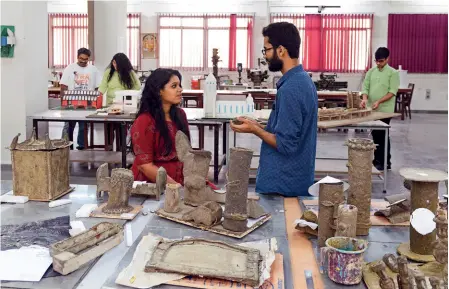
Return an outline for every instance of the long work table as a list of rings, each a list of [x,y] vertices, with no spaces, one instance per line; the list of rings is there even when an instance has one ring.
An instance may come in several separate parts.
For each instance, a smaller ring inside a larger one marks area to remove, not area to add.
[[[172,239],[194,237],[227,242],[234,244],[276,238],[279,253],[283,255],[284,284],[273,284],[273,288],[297,289],[306,288],[310,281],[305,277],[307,272],[311,273],[315,289],[321,289],[348,288],[333,282],[325,275],[319,272],[320,257],[316,242],[316,238],[302,233],[295,229],[294,221],[300,218],[305,208],[300,198],[284,198],[278,195],[264,195],[258,194],[261,206],[273,216],[269,221],[242,239],[237,239],[204,231],[163,219],[152,213],[163,205],[164,199],[164,194],[160,201],[150,198],[131,196],[130,205],[143,205],[142,211],[131,221],[97,218],[77,218],[75,214],[78,209],[85,204],[99,204],[107,201],[107,194],[100,200],[96,199],[96,186],[88,185],[75,185],[75,190],[61,198],[73,200],[71,204],[53,208],[49,208],[47,202],[40,202],[30,201],[24,204],[1,204],[2,225],[22,224],[26,222],[46,220],[63,216],[69,216],[71,221],[82,221],[87,229],[103,221],[112,222],[131,227],[132,237],[126,233],[124,241],[104,254],[69,275],[63,276],[59,275],[47,277],[38,282],[1,282],[2,288],[71,289],[75,288],[104,289],[124,289],[130,287],[124,287],[115,283],[116,278],[121,271],[130,264],[141,238],[149,233]],[[381,258],[386,253],[395,253],[397,245],[408,240],[408,227],[378,226],[372,226],[368,237],[360,237],[369,241],[369,246],[364,258],[367,263]],[[12,181],[2,181],[2,194],[12,188]],[[163,289],[172,289],[183,288],[170,285],[162,285],[157,287]],[[125,241],[130,236],[133,244],[128,248]],[[353,287],[359,289],[366,287],[363,282]],[[310,197],[304,199],[315,199]]]
[[[127,146],[126,142],[127,126],[133,123],[135,117],[128,115],[112,116],[104,115],[106,116],[94,115],[95,112],[90,110],[49,110],[34,114],[28,117],[33,120],[33,126],[36,130],[36,135],[38,135],[38,126],[39,122],[69,122],[102,123],[106,124],[111,123],[119,124],[120,128],[119,139],[120,137],[120,148],[118,148],[121,153],[121,167],[127,167]],[[205,127],[213,127],[214,131],[213,168],[214,166],[214,181],[218,183],[218,177],[222,166],[226,161],[226,153],[229,146],[228,133],[228,129],[229,119],[210,119],[202,118],[203,109],[187,108],[183,108],[186,113],[189,125],[198,127],[199,135],[199,145],[200,149],[204,149],[204,133]],[[222,135],[223,147],[223,157],[220,161],[219,143],[220,139],[220,127],[223,131]],[[90,151],[83,151],[81,152],[76,152],[76,155],[88,155]],[[84,162],[89,162],[89,159],[85,159]]]

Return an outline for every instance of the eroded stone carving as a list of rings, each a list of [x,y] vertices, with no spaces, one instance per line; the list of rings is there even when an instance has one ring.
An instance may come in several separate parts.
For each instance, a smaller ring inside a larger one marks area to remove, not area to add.
[[[354,238],[356,237],[357,217],[358,210],[355,206],[351,205],[339,205],[338,208],[336,224],[336,231],[335,236],[342,236]]]
[[[439,278],[435,277],[431,276],[433,277],[429,277],[429,281],[431,285],[432,289],[444,289],[445,287],[443,280],[442,280]]]
[[[347,203],[356,206],[358,210],[356,235],[368,235],[371,226],[370,217],[371,194],[372,190],[372,179],[371,175],[373,154],[375,146],[371,139],[363,139],[350,139],[345,143],[348,147],[348,165],[349,181],[348,198]]]
[[[180,211],[181,210],[180,203],[180,196],[179,189],[182,187],[178,184],[167,184],[166,187],[166,191],[164,203],[164,211],[168,212],[169,213],[176,213]]]
[[[410,276],[408,266],[408,261],[406,257],[404,256],[400,256],[397,258],[398,272],[399,273],[397,276],[398,289],[410,289],[410,284],[409,280]]]
[[[337,214],[338,206],[344,202],[343,182],[339,182],[335,183],[319,183],[319,201],[318,224],[318,247],[324,247],[327,239],[333,237],[335,234],[335,221]]]
[[[203,276],[209,278],[217,278],[240,282],[252,286],[257,286],[259,282],[259,264],[262,259],[259,250],[241,246],[231,245],[223,242],[200,239],[186,239],[181,241],[161,241],[156,247],[153,254],[145,267],[145,272],[158,272],[179,273],[194,276]]]
[[[113,223],[103,222],[94,226],[90,229],[72,237],[53,244],[50,247],[50,254],[53,258],[53,269],[63,275],[66,275],[78,269],[92,260],[100,256],[114,247],[120,244],[124,236],[122,226]]]
[[[133,210],[133,207],[128,204],[129,199],[133,184],[134,179],[133,174],[131,170],[121,168],[117,168],[112,170],[110,181],[110,186],[108,200],[107,205],[101,211],[108,214],[118,214],[127,213]]]
[[[434,220],[436,224],[436,233],[438,238],[433,244],[434,246],[433,251],[433,255],[438,263],[444,264],[443,275],[444,286],[448,286],[448,225],[447,212],[441,209],[437,209],[437,214]]]
[[[43,139],[37,139],[34,128],[30,138],[21,143],[18,142],[20,134],[14,137],[9,147],[7,147],[11,152],[11,159],[13,178],[13,192],[15,196],[28,196],[29,200],[44,201],[54,200],[74,189],[69,186],[69,146],[72,144],[64,139],[50,140],[47,133]]]
[[[380,278],[379,282],[379,286],[383,289],[395,289],[395,285],[393,279],[387,275],[386,270],[386,266],[384,262],[382,261],[377,261],[371,265],[371,270],[376,273],[379,277]]]
[[[261,217],[266,214],[266,213],[260,204],[259,204],[257,200],[252,199],[248,199],[247,202],[247,209],[248,217],[251,218],[256,219]]]
[[[428,289],[426,280],[425,275],[418,271],[416,271],[414,272],[414,276],[416,283],[416,285],[417,289]]]
[[[398,273],[399,272],[397,260],[396,256],[392,254],[385,254],[382,259],[384,262],[392,272]]]
[[[224,215],[223,227],[229,230],[241,232],[247,230],[247,220],[248,216],[247,211],[247,203],[248,191],[249,175],[253,151],[245,148],[234,147],[230,149],[230,154],[228,174],[228,183],[226,189],[226,199]]]
[[[156,200],[160,200],[160,196],[164,193],[167,180],[167,175],[166,171],[163,167],[159,167],[156,178],[156,183],[147,183],[137,184],[135,188],[132,188],[131,193],[132,194],[151,196],[155,196]],[[96,192],[97,198],[102,198],[105,192],[109,192],[110,186],[109,168],[107,163],[103,163],[97,170],[96,176],[97,184],[97,190]]]
[[[192,221],[196,224],[200,225],[211,226],[216,224],[222,220],[223,213],[222,207],[218,203],[214,202],[207,202],[183,215],[182,219],[186,221]]]
[[[212,199],[214,192],[206,183],[210,163],[212,155],[211,152],[202,150],[193,150],[187,137],[182,131],[178,131],[176,135],[176,149],[179,160],[183,162],[184,166],[183,168],[184,180],[184,203],[193,206],[198,206],[207,201]]]
[[[402,223],[410,220],[410,205],[411,207],[410,198],[411,198],[410,193],[405,193],[403,194],[398,194],[384,197],[384,199],[389,202],[389,204],[386,209],[380,210],[375,212],[374,215],[379,216],[383,216],[387,218],[392,224]]]

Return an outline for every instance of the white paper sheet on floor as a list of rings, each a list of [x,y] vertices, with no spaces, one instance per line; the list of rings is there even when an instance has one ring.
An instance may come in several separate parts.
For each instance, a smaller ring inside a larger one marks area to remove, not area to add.
[[[149,233],[147,236],[143,236],[135,251],[132,262],[124,269],[120,272],[115,282],[121,285],[137,288],[150,288],[167,282],[182,279],[187,275],[167,273],[155,273],[157,272],[148,273],[144,272],[144,267],[151,257],[155,248],[162,238],[159,236]],[[276,238],[273,238],[265,240],[239,244],[242,246],[259,249],[264,261],[261,264],[261,271],[260,286],[266,279],[270,278],[271,266],[275,258],[275,252],[278,248]]]
[[[36,282],[40,281],[48,268],[52,263],[52,259],[49,253],[49,249],[41,246],[31,246],[27,247],[22,247],[19,249],[15,249],[0,251],[0,280],[5,281],[25,281]]]

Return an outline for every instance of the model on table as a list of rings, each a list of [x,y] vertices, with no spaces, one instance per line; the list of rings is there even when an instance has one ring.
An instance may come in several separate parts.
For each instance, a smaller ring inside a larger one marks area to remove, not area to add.
[[[90,50],[84,48],[80,48],[77,53],[77,62],[69,65],[65,68],[60,82],[61,86],[61,96],[64,95],[64,91],[69,90],[96,90],[101,82],[101,75],[96,67],[88,63],[91,54]],[[78,146],[77,149],[82,150],[84,149],[84,127],[81,122],[78,122],[79,128],[77,142]],[[63,135],[67,133],[71,142],[73,139],[73,132],[76,122],[67,122],[64,124]]]
[[[374,110],[389,113],[393,113],[394,111],[396,96],[399,86],[399,75],[398,71],[388,65],[390,51],[384,47],[379,47],[375,53],[375,58],[376,66],[370,69],[367,73],[363,84],[361,108],[370,107]],[[385,132],[378,130],[373,130],[372,133],[373,141],[377,146],[374,155],[373,165],[380,171],[384,171]],[[387,169],[391,169],[390,139],[388,136]],[[380,120],[386,124],[390,124],[391,118],[384,119]]]
[[[300,38],[298,30],[294,25],[286,22],[271,24],[263,29],[264,43],[264,49],[262,50],[269,65],[269,70],[273,72],[281,71],[283,76],[277,83],[277,92],[275,102],[266,127],[262,126],[256,122],[246,118],[238,118],[244,124],[236,125],[231,123],[231,128],[235,131],[241,133],[252,133],[262,139],[259,167],[256,182],[256,192],[265,193],[277,193],[287,196],[295,196],[308,195],[308,187],[313,184],[314,179],[315,157],[316,153],[318,98],[315,86],[309,75],[298,62],[300,43]]]
[[[99,90],[107,99],[107,103],[108,105],[112,104],[115,96],[115,91],[130,90],[140,90],[141,86],[138,77],[134,71],[130,61],[127,56],[123,53],[117,53],[113,57],[109,66],[106,70],[103,76],[103,79],[100,85]]]

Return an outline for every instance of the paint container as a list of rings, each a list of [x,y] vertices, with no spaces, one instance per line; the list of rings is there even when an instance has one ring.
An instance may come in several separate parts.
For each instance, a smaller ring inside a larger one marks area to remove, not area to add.
[[[333,237],[326,240],[326,247],[321,248],[321,272],[326,271],[329,278],[336,283],[347,285],[354,285],[360,283],[362,279],[362,275],[363,255],[368,246],[368,242],[366,240],[344,237]]]

